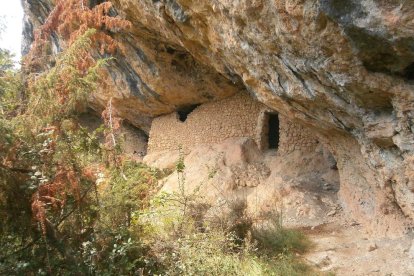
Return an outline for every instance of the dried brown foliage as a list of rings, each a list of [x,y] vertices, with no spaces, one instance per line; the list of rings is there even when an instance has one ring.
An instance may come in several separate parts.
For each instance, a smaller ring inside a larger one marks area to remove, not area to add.
[[[130,22],[117,17],[113,17],[109,15],[112,6],[111,2],[105,2],[89,9],[88,0],[56,0],[54,8],[43,25],[35,33],[35,38],[31,50],[25,59],[25,68],[27,72],[44,71],[55,56],[49,51],[51,35],[58,35],[64,46],[71,46],[74,42],[79,42],[79,38],[92,29],[96,30],[88,38],[92,49],[83,47],[74,47],[78,52],[67,54],[68,60],[62,59],[56,65],[57,69],[52,68],[46,77],[33,77],[28,79],[28,87],[41,101],[46,94],[50,99],[55,98],[54,108],[50,109],[52,114],[61,106],[61,113],[68,111],[64,108],[73,97],[72,93],[82,85],[77,80],[87,77],[93,67],[98,67],[96,60],[93,56],[94,52],[113,54],[117,49],[117,42],[110,36],[110,32],[117,32],[130,28]],[[32,197],[32,210],[34,217],[42,227],[43,235],[46,231],[45,224],[47,208],[62,209],[65,205],[67,196],[72,195],[77,202],[81,200],[80,193],[79,176],[76,176],[74,169],[62,163],[56,170],[55,174],[49,182],[41,185]],[[110,133],[119,128],[120,120],[112,116],[107,122],[111,129]],[[83,168],[85,173],[82,177],[93,179],[93,173],[87,169]],[[39,107],[38,102],[34,101],[32,110],[39,109],[45,110],[43,106]],[[60,136],[59,122],[55,122],[56,126],[55,133]],[[108,148],[112,151],[116,145],[114,141]]]
[[[79,179],[75,173],[72,169],[68,169],[64,167],[59,167],[54,178],[51,182],[39,186],[38,190],[33,194],[32,199],[32,210],[34,218],[40,223],[42,230],[43,234],[46,234],[45,219],[46,221],[46,211],[48,206],[51,206],[52,209],[58,210],[62,209],[65,205],[68,195],[73,195],[79,204],[81,198],[80,195],[80,188]]]
[[[48,55],[47,50],[51,34],[57,34],[62,40],[70,45],[73,42],[88,29],[94,29],[98,30],[92,38],[95,44],[95,49],[102,54],[106,53],[113,54],[117,49],[117,42],[110,36],[110,32],[117,32],[127,29],[132,25],[129,21],[108,15],[113,5],[109,2],[105,2],[90,9],[88,5],[89,0],[57,0],[54,8],[47,19],[44,25],[35,31],[35,38],[30,52],[26,58],[26,65],[35,68],[43,65],[48,62]],[[80,59],[79,69],[81,70],[91,64],[91,56],[85,56]]]

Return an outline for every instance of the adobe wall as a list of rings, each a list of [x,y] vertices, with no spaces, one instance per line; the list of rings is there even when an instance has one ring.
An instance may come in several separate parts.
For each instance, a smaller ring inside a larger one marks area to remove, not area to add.
[[[178,114],[174,113],[158,117],[153,120],[149,136],[148,151],[149,154],[156,152],[172,150],[177,150],[180,144],[185,152],[192,147],[199,144],[210,144],[219,143],[231,137],[250,137],[254,139],[260,149],[265,150],[267,147],[266,142],[268,138],[266,113],[271,112],[265,105],[253,100],[248,94],[240,93],[229,98],[219,101],[207,103],[198,107],[192,112],[188,116],[185,122],[181,122],[178,118]],[[306,151],[314,149],[318,143],[308,130],[297,124],[290,122],[284,117],[279,115],[280,136],[279,143],[278,154],[281,155],[287,154],[295,150],[301,150]]]

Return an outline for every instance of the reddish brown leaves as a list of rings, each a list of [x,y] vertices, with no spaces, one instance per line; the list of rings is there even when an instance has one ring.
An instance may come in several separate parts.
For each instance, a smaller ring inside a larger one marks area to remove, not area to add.
[[[69,195],[73,197],[77,203],[80,203],[81,198],[80,193],[80,186],[79,179],[73,170],[62,167],[61,166],[56,173],[53,180],[48,183],[41,184],[36,192],[32,197],[32,205],[31,205],[34,218],[39,222],[42,228],[43,233],[44,235],[46,230],[45,228],[46,212],[48,208],[59,210],[65,206],[67,199]]]
[[[92,38],[96,48],[101,54],[107,53],[114,54],[117,48],[117,43],[109,34],[109,32],[118,32],[127,29],[132,25],[129,21],[116,17],[108,16],[113,4],[109,2],[105,2],[96,6],[91,9],[88,6],[87,0],[57,0],[55,7],[42,27],[35,31],[35,38],[31,50],[26,59],[29,67],[41,67],[42,63],[47,63],[48,54],[47,51],[47,44],[51,34],[56,33],[66,42],[70,45],[73,42],[88,29],[94,29],[99,30]],[[80,65],[81,71],[85,66]]]
[[[44,24],[35,33],[35,39],[30,52],[26,58],[26,71],[32,72],[36,69],[41,70],[47,70],[47,66],[53,58],[49,43],[50,36],[56,34],[61,38],[60,42],[64,48],[79,42],[79,38],[89,30],[94,29],[98,31],[92,33],[89,42],[92,41],[92,50],[88,45],[70,56],[66,62],[66,67],[59,66],[59,60],[57,60],[54,73],[53,83],[46,79],[39,83],[39,78],[34,77],[28,82],[33,91],[40,85],[39,91],[47,90],[47,95],[53,95],[49,98],[57,99],[58,107],[65,107],[73,94],[78,90],[79,80],[88,75],[88,71],[97,64],[93,56],[94,52],[114,54],[118,47],[115,40],[110,36],[110,32],[116,32],[129,28],[131,24],[127,21],[116,17],[108,16],[113,4],[106,2],[89,9],[87,0],[56,0],[54,8]],[[47,211],[60,210],[65,207],[68,198],[72,197],[78,204],[81,200],[80,189],[80,178],[94,181],[95,175],[93,171],[81,167],[82,173],[77,175],[73,166],[61,163],[55,170],[54,176],[48,181],[40,184],[37,190],[32,197],[32,210],[35,220],[39,222],[45,235],[46,231],[45,224]],[[108,127],[107,136],[107,142],[108,151],[114,152],[116,145],[114,134],[120,126],[120,118],[114,117],[111,106],[102,114]],[[50,143],[51,151],[47,151],[45,158],[53,155],[55,145]],[[54,135],[59,135],[61,130],[57,128]]]

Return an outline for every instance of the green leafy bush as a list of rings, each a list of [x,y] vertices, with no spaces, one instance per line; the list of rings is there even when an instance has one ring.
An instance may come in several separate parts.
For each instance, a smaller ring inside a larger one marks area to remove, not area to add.
[[[277,214],[276,217],[261,227],[257,227],[252,230],[252,234],[253,238],[257,241],[259,249],[269,255],[275,255],[280,254],[285,252],[296,253],[304,253],[310,248],[311,244],[307,238],[302,232],[292,229],[287,229],[282,226],[282,220]]]

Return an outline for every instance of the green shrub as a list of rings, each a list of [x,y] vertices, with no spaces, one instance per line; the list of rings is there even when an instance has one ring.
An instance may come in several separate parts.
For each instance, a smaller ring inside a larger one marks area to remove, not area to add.
[[[297,230],[284,228],[282,225],[281,219],[277,215],[276,219],[271,220],[263,226],[252,229],[252,235],[253,239],[257,241],[258,247],[261,251],[269,255],[275,255],[287,252],[294,253],[304,253],[310,248],[311,244],[307,237],[301,232]]]

